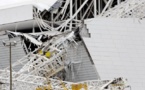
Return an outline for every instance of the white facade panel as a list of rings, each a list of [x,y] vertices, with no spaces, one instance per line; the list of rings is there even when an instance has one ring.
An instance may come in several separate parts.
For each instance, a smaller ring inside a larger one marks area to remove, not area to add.
[[[124,77],[128,79],[128,81],[132,88],[132,90],[145,90],[145,20],[133,19],[110,19],[101,18],[97,19],[86,20],[87,26],[88,29],[91,34],[91,38],[85,38],[85,42],[88,47],[88,48],[93,59],[98,72],[102,80],[103,79],[111,79],[117,77]]]
[[[88,54],[84,44],[83,43],[82,41],[77,47],[78,48],[71,47],[68,51],[67,58],[68,62],[69,60],[71,64],[71,70],[68,71],[69,74],[67,75],[68,79],[67,81],[80,82],[80,81],[91,80],[95,80],[99,79],[99,76],[96,70],[94,63],[91,62],[91,59]]]
[[[4,36],[0,36],[0,68],[1,70],[7,67],[9,67],[9,58],[10,60],[9,55],[9,50],[10,52],[9,48],[10,49],[9,47],[5,47],[2,42],[3,41],[7,42],[8,44],[9,39],[7,35],[2,35]],[[17,42],[16,46],[12,46],[12,50],[11,54],[12,58],[12,63],[13,63],[20,59],[24,56],[26,55],[21,44],[21,42],[20,38],[15,38],[10,40],[15,41]],[[16,71],[20,69],[21,65],[19,65],[13,68],[15,71]]]
[[[53,6],[51,5],[54,5],[57,1],[60,2],[62,1],[58,0],[13,0],[9,1],[5,0],[0,0],[0,9],[6,9],[20,6],[28,5],[32,5],[36,7],[37,7],[42,10],[47,9],[47,10]]]
[[[0,25],[5,24],[7,24],[17,22],[29,20],[32,20],[33,18],[33,6],[31,5],[27,5],[23,6],[16,7],[5,9],[0,10]]]

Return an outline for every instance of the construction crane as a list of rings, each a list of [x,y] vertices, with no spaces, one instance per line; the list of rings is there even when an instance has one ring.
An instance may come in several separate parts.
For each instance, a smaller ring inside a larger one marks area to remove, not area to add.
[[[12,83],[13,90],[124,90],[127,86],[127,80],[123,78],[117,78],[110,80],[93,80],[78,82],[69,82],[64,80],[65,77],[54,77],[61,72],[68,66],[66,63],[66,56],[70,47],[74,47],[80,44],[79,42],[82,42],[82,35],[86,35],[87,32],[84,32],[84,31],[80,29],[81,25],[79,20],[74,20],[74,19],[77,15],[79,12],[88,1],[89,0],[85,0],[75,13],[68,19],[64,21],[58,26],[55,24],[58,27],[51,27],[49,23],[42,19],[42,17],[40,13],[39,9],[35,8],[34,11],[34,17],[38,24],[39,28],[41,32],[39,33],[24,33],[8,31],[6,33],[12,38],[16,37],[20,37],[23,43],[24,41],[31,43],[28,47],[23,47],[26,49],[30,49],[28,50],[27,51],[27,55],[18,60],[12,64],[13,68],[19,65],[22,67],[17,71],[13,70],[12,74],[12,78],[13,84]],[[10,86],[9,88],[10,82],[9,83],[10,74],[9,67],[8,67],[3,70],[0,70],[0,83],[0,89],[3,90],[9,90]],[[76,22],[74,26],[72,22]],[[43,30],[48,30],[44,33]],[[54,34],[49,34],[52,32]],[[65,0],[68,1],[70,0]]]
[[[18,65],[22,65],[22,67],[19,71],[15,72],[12,73],[13,79],[13,89],[16,90],[124,90],[124,89],[126,86],[126,80],[122,79],[124,78],[119,78],[111,80],[103,80],[85,81],[76,83],[64,81],[58,77],[57,79],[50,78],[50,77],[55,75],[64,69],[65,67],[66,54],[70,46],[74,46],[79,44],[80,43],[77,43],[81,41],[79,32],[73,31],[69,31],[65,33],[57,34],[51,37],[47,35],[48,39],[44,42],[43,43],[40,39],[44,37],[42,37],[38,39],[37,39],[30,35],[16,32],[10,32],[9,30],[9,34],[12,34],[16,36],[22,36],[26,38],[33,43],[33,41],[38,41],[34,43],[37,44],[38,44],[38,48],[28,54],[21,59],[11,65],[14,67]],[[4,70],[0,70],[0,81],[4,83],[5,84],[1,84],[2,86],[2,90],[8,90],[9,88],[9,72],[8,68],[10,67],[8,67]]]

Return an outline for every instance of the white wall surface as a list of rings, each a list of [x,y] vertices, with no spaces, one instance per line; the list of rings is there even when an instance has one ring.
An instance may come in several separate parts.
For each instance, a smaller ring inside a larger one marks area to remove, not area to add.
[[[11,5],[13,4],[22,2],[27,1],[33,1],[31,0],[9,0],[11,1],[7,0],[0,0],[1,4],[0,2],[0,6]]]
[[[38,9],[43,9],[44,8],[48,9],[53,5],[55,4],[53,3],[57,3],[55,2],[59,0],[0,0],[0,9],[12,8],[13,7],[25,5],[30,5],[30,4],[35,6],[38,7],[40,8]]]
[[[111,19],[113,18],[108,19],[102,18],[97,18],[99,19],[86,20],[87,26],[88,29],[91,34],[91,38],[85,38],[85,42],[88,47],[88,48],[96,66],[98,72],[102,80],[103,79],[111,79],[117,77],[123,77],[127,78],[129,83],[132,87],[132,90],[145,90],[145,20],[133,19]]]
[[[33,6],[31,5],[24,5],[26,6],[12,7],[14,8],[4,9],[0,10],[0,25],[3,24],[5,24],[17,22],[29,20],[32,20],[33,18]]]

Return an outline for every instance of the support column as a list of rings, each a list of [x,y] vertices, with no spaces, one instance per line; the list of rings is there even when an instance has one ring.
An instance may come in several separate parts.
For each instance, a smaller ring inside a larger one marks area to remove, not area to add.
[[[73,0],[70,0],[70,18],[72,18],[73,12],[73,5],[71,4],[73,4],[72,1]],[[72,19],[70,22],[70,32],[72,29]]]
[[[120,0],[117,0],[117,1],[118,6],[121,2]]]
[[[79,1],[75,0],[75,12],[76,12],[78,7],[78,3],[77,2]],[[76,20],[78,20],[78,14],[76,17]]]
[[[94,17],[95,19],[97,15],[97,11],[96,13],[97,9],[96,11],[97,7],[96,4],[96,0],[94,0]]]
[[[102,1],[98,0],[98,13],[100,16],[101,10],[101,4],[100,6],[101,2]]]
[[[11,63],[12,65],[11,54],[11,41],[9,47],[10,47],[9,49],[10,53],[9,51],[10,60],[9,58],[10,68],[10,90],[12,90],[12,67]]]

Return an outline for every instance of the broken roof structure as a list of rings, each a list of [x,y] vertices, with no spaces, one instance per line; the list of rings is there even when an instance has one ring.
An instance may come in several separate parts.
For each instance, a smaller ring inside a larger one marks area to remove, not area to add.
[[[21,48],[22,53],[17,53],[23,55],[24,57],[17,60],[15,59],[19,57],[13,58],[16,60],[12,65],[14,70],[12,74],[13,76],[13,86],[14,90],[19,90],[25,87],[23,90],[30,90],[34,89],[38,90],[46,88],[46,89],[59,90],[77,90],[76,88],[88,90],[104,90],[111,89],[118,90],[122,89],[122,90],[126,88],[126,80],[123,78],[119,78],[111,80],[100,80],[100,77],[94,65],[94,63],[82,37],[89,37],[91,36],[84,21],[84,19],[95,17],[103,12],[107,10],[106,8],[111,1],[106,2],[106,7],[102,9],[96,7],[97,4],[100,5],[100,2],[96,2],[96,0],[81,0],[78,3],[77,0],[54,0],[50,2],[46,0],[39,0],[35,1],[33,0],[31,1],[21,2],[6,8],[4,7],[1,8],[0,17],[4,17],[7,16],[7,18],[1,18],[0,25],[2,31],[8,31],[2,35],[3,38],[12,40],[14,39],[18,40],[18,47],[22,47]],[[5,83],[9,83],[9,77],[10,70],[9,72],[9,67],[5,67],[4,70],[0,70],[0,80]],[[9,89],[9,85],[3,85],[2,87],[5,89]],[[18,17],[15,19],[16,12]],[[0,57],[0,58],[7,59],[4,57]],[[5,50],[6,54],[8,50]],[[109,5],[114,5],[112,0],[113,3]],[[19,50],[15,52],[20,52]],[[53,32],[53,34],[49,33]]]

